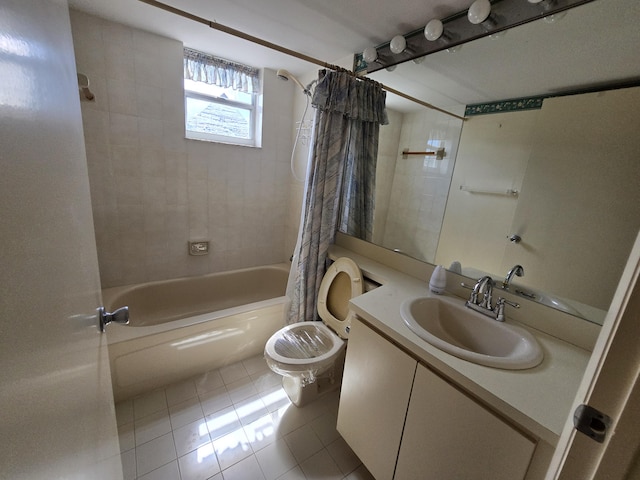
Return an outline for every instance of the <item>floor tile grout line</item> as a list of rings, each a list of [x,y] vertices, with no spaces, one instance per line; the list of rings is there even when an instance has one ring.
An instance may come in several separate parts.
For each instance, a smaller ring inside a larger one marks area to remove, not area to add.
[[[139,478],[137,470],[137,448],[153,440],[149,440],[139,445],[135,445],[135,423],[155,413],[164,412],[169,418],[170,431],[164,434],[171,433],[175,458],[144,474],[146,475],[175,461],[180,477],[183,476],[180,459],[191,454],[199,448],[199,446],[179,456],[174,432],[192,422],[175,427],[171,419],[171,410],[181,404],[192,401],[192,406],[198,405],[203,416],[202,421],[231,406],[239,421],[239,425],[237,429],[218,438],[240,431],[249,442],[248,444],[251,454],[222,468],[218,454],[214,450],[221,480],[224,476],[223,472],[244,460],[253,456],[265,478],[268,478],[264,467],[258,460],[257,453],[268,447],[279,440],[283,441],[289,450],[289,454],[294,455],[285,439],[289,435],[305,427],[315,436],[322,446],[318,451],[300,462],[295,458],[295,465],[285,472],[281,476],[297,468],[305,475],[301,465],[315,455],[323,451],[330,457],[342,474],[342,478],[346,478],[360,468],[360,464],[346,474],[341,469],[328,447],[340,439],[339,435],[335,438],[325,440],[314,428],[312,424],[324,416],[330,418],[336,414],[334,406],[335,399],[328,396],[325,403],[316,405],[317,410],[310,410],[311,414],[287,433],[277,435],[273,440],[266,444],[249,441],[248,428],[253,424],[268,417],[273,421],[282,420],[275,417],[278,412],[282,410],[284,405],[272,410],[271,405],[266,403],[265,396],[271,391],[277,391],[282,388],[280,382],[268,386],[268,380],[264,380],[265,374],[269,375],[270,369],[262,367],[250,372],[247,367],[249,363],[245,360],[229,366],[238,369],[240,365],[246,375],[239,376],[227,375],[226,383],[219,369],[210,371],[183,381],[170,384],[124,402],[130,402],[129,406],[121,409],[122,415],[133,420],[129,422],[123,422],[118,427],[119,431],[127,426],[133,426],[134,446],[120,454],[133,451],[135,474],[135,479]],[[134,404],[134,400],[144,397],[151,394],[155,394],[160,398],[164,397],[166,408],[136,418]],[[203,398],[206,394],[224,386],[224,394],[229,395],[230,405],[208,414],[204,415]],[[250,421],[243,422],[239,408],[246,405],[246,401],[251,398],[255,399],[266,413]],[[238,398],[231,397],[229,387],[242,380],[252,385],[256,393]],[[215,373],[222,381],[218,387],[206,390],[198,389],[198,379],[205,375]],[[179,388],[194,392],[190,395],[181,393]],[[253,361],[255,367],[259,357],[253,357],[248,361]],[[215,442],[210,433],[209,440],[206,444]],[[287,408],[291,408],[291,402],[287,400],[285,404]],[[166,394],[168,389],[174,389],[171,395]],[[169,396],[173,399],[169,406]],[[126,409],[131,410],[127,415]],[[176,410],[176,415],[181,411]],[[178,397],[181,401],[175,401]],[[263,383],[259,384],[261,378]]]

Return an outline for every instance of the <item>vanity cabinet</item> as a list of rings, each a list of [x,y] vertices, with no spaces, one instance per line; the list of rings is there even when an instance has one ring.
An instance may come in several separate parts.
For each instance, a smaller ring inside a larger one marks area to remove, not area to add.
[[[423,366],[418,365],[406,419],[395,476],[396,480],[415,479],[463,479],[486,480],[509,480],[524,479],[536,446],[536,442],[515,429],[461,391]]]
[[[392,479],[398,453],[408,404],[417,364],[415,360],[359,321],[354,321],[350,331],[341,391],[337,425],[338,431],[376,479],[387,480]]]
[[[525,434],[477,402],[463,391],[422,365],[395,345],[360,321],[354,321],[349,338],[339,407],[337,429],[375,478],[379,480],[435,480],[460,479],[489,480],[528,480],[540,477],[540,461],[532,461],[539,440]]]

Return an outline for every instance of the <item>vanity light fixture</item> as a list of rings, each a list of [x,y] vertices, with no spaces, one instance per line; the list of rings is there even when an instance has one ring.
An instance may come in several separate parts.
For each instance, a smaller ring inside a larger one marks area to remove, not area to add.
[[[369,64],[375,62],[378,58],[378,54],[376,48],[372,47],[367,47],[363,52],[363,59]]]
[[[374,47],[370,47],[364,52],[354,54],[353,71],[357,74],[369,74],[408,61],[419,61],[422,57],[444,50],[452,53],[459,49],[464,43],[488,36],[499,39],[507,29],[544,18],[546,22],[556,21],[567,11],[578,6],[597,1],[592,0],[469,0],[470,7],[445,18],[432,19],[424,26],[404,34],[398,35],[391,40]]]
[[[403,35],[398,35],[394,37],[393,37],[390,42],[390,48],[391,52],[395,54],[399,54],[406,50],[406,40]]]
[[[467,17],[470,23],[475,24],[481,24],[489,20],[490,20],[491,10],[491,5],[489,0],[475,0],[470,7],[467,14]]]
[[[439,39],[443,36],[444,31],[444,27],[442,21],[438,19],[431,19],[427,24],[424,29],[424,35],[427,40],[431,41],[435,41]]]

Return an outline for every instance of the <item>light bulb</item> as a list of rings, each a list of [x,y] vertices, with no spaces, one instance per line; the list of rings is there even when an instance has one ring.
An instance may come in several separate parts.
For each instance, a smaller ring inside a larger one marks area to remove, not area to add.
[[[395,54],[399,54],[403,52],[405,50],[406,46],[406,42],[405,38],[401,35],[396,35],[398,36],[393,37],[391,41],[390,42],[390,50]]]
[[[491,5],[489,0],[475,0],[468,10],[468,20],[473,24],[479,24],[485,21],[489,16],[491,12]]]
[[[443,23],[438,19],[433,19],[426,24],[424,31],[424,35],[426,39],[430,41],[434,41],[438,39],[442,36],[444,30]]]
[[[377,50],[373,47],[367,47],[363,52],[363,59],[368,63],[372,63],[376,61],[378,56],[377,54]]]

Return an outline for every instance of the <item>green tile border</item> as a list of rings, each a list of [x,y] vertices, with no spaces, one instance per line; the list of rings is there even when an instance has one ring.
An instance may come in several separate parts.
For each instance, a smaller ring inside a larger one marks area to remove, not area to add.
[[[527,98],[521,98],[488,103],[467,105],[465,109],[465,116],[483,115],[495,113],[501,113],[528,110],[541,109],[543,102],[546,97],[529,97]]]

